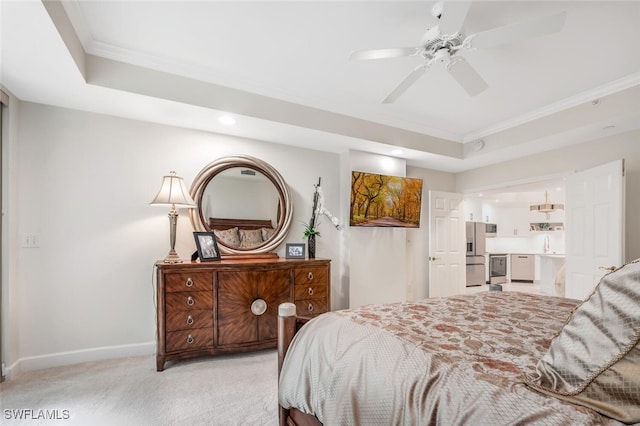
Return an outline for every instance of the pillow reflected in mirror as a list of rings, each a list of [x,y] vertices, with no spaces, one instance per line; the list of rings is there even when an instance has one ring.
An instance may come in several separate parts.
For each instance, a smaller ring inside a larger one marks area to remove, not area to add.
[[[263,228],[265,227],[261,228],[262,239],[263,241],[267,241],[273,237],[275,230],[272,228]]]
[[[238,227],[228,229],[224,230],[216,230],[218,229],[212,230],[218,239],[218,241],[230,247],[234,248],[238,248],[241,244],[239,232]]]
[[[263,238],[261,229],[253,229],[249,230],[239,229],[240,244],[240,248],[245,249],[253,248],[258,246],[263,243]]]

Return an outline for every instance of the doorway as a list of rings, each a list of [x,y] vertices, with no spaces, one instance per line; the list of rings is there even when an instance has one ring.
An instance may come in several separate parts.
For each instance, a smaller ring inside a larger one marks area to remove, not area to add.
[[[465,198],[475,210],[471,209],[464,214],[480,214],[484,220],[497,223],[497,237],[494,241],[487,240],[487,251],[494,252],[544,254],[536,257],[542,260],[559,256],[566,261],[566,282],[562,279],[562,294],[556,295],[578,299],[586,297],[597,284],[605,271],[624,263],[624,160],[617,160],[605,164],[562,176],[534,179],[524,183],[520,182],[482,190],[468,191]],[[555,274],[545,275],[537,265],[535,280],[541,282],[554,281]],[[487,198],[494,200],[495,211],[491,212]],[[522,195],[537,193],[537,201]],[[511,195],[510,204],[505,203],[505,194]],[[569,219],[570,227],[565,230],[565,219]],[[540,204],[544,205],[543,209],[533,207]],[[544,198],[539,195],[544,189]],[[550,289],[553,296],[556,289]],[[514,204],[514,196],[519,204]]]
[[[516,252],[529,253],[562,254],[566,253],[565,217],[564,206],[566,198],[566,176],[562,175],[515,183],[499,187],[468,192],[465,196],[465,207],[468,207],[466,220],[474,220],[498,225],[493,237],[487,239],[487,253],[511,253]],[[533,210],[531,206],[536,206],[550,203],[555,207],[551,212]]]

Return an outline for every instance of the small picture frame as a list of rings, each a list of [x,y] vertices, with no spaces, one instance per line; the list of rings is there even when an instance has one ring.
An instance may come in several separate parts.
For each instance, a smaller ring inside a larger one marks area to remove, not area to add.
[[[305,259],[305,243],[286,243],[286,259]]]
[[[212,261],[221,259],[220,251],[219,251],[216,239],[215,234],[211,232],[193,232],[196,244],[197,250],[198,255],[201,261]]]

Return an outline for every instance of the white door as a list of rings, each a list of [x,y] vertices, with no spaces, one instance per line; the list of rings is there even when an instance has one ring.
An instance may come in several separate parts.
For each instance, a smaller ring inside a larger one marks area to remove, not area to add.
[[[566,275],[566,286],[565,297],[583,300],[590,294],[603,275],[608,271],[604,268],[616,267],[624,264],[624,160],[617,160],[610,163],[571,175],[567,178],[566,193],[566,236],[567,240]]]
[[[441,297],[465,293],[466,266],[465,233],[465,225],[462,194],[433,191],[429,191],[429,297]]]

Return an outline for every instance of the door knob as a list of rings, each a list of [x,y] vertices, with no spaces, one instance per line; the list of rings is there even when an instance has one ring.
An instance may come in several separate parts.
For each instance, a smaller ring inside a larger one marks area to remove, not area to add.
[[[615,271],[616,267],[614,266],[606,267],[600,266],[599,269],[607,270],[607,271],[611,272]]]

